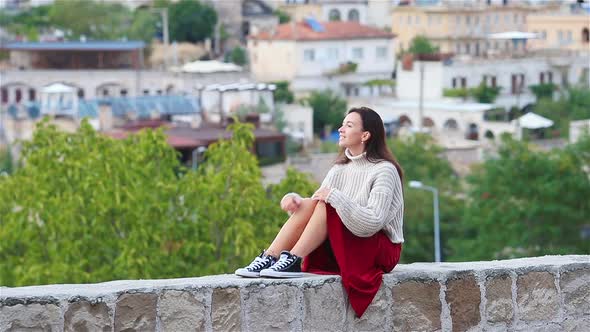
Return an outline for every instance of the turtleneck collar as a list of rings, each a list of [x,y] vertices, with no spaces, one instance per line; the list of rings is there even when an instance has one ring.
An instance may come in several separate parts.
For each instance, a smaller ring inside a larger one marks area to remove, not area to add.
[[[366,156],[366,152],[364,152],[358,155],[354,156],[353,156],[348,148],[346,148],[344,152],[346,157],[350,160],[352,165],[359,166],[368,166],[372,164],[367,158]]]

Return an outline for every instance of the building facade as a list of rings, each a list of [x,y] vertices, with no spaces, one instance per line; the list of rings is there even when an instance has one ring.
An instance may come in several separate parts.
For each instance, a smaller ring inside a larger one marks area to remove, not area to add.
[[[590,52],[590,3],[585,8],[580,5],[574,4],[573,5],[562,7],[559,11],[546,12],[530,15],[527,18],[527,30],[535,33],[540,37],[530,41],[530,47],[536,49],[563,49]]]
[[[305,94],[314,90],[331,89],[344,95],[367,95],[379,92],[366,84],[372,81],[391,79],[395,60],[394,36],[390,33],[354,22],[319,22],[311,20],[307,21],[280,25],[274,33],[263,33],[251,36],[248,41],[248,50],[251,62],[251,71],[256,80],[265,82],[282,81],[291,81],[291,87],[296,94]]]

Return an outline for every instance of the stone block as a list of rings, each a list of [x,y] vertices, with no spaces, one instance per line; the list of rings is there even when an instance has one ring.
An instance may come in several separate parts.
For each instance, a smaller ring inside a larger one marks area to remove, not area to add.
[[[341,282],[331,282],[308,288],[303,290],[304,298],[304,310],[303,331],[315,331],[319,330],[326,331],[343,331],[345,325],[347,302]]]
[[[406,281],[392,287],[393,305],[393,331],[432,331],[441,330],[441,315],[440,286],[437,281]]]
[[[446,300],[450,308],[450,312],[452,323],[452,331],[466,331],[478,325],[481,321],[480,312],[481,295],[480,290],[474,275],[470,274],[462,274],[447,280]]]
[[[156,330],[156,313],[157,295],[155,294],[143,293],[135,293],[131,294],[124,294],[119,297],[116,304],[114,324],[115,326],[114,331],[123,331],[127,332],[138,331],[147,332]]]
[[[590,325],[590,315],[585,317],[571,318],[567,318],[562,324],[563,328],[562,331],[569,332],[588,332]]]
[[[391,300],[387,298],[387,292],[389,291],[383,283],[380,289],[369,306],[364,313],[362,317],[357,318],[352,306],[348,305],[347,316],[346,321],[350,331],[391,331],[391,327],[387,323],[387,316],[391,317]]]
[[[212,295],[212,314],[211,312],[213,331],[241,331],[241,312],[240,291],[236,288],[225,288],[223,289],[214,289]]]
[[[553,274],[547,272],[531,272],[519,276],[517,280],[517,304],[520,315],[520,319],[528,322],[535,321],[544,321],[548,322],[553,320],[557,316],[559,309],[559,302]]]
[[[61,312],[59,307],[54,304],[32,304],[24,305],[19,304],[12,306],[4,306],[0,307],[0,330],[4,332],[21,331],[61,331]]]
[[[485,283],[485,292],[487,301],[485,310],[487,317],[487,322],[491,324],[502,322],[504,323],[508,323],[512,321],[514,314],[512,299],[512,281],[509,275],[504,274],[502,275],[489,277]]]
[[[302,319],[298,314],[298,297],[300,290],[295,286],[283,284],[273,285],[263,285],[253,285],[246,288],[244,297],[246,324],[243,329],[250,331],[280,331],[293,330],[292,326],[296,324],[296,320]]]
[[[107,304],[102,302],[96,303],[92,303],[88,301],[78,301],[80,302],[71,303],[68,308],[64,316],[64,330],[69,332],[70,331],[80,332],[101,331],[105,332],[112,331],[112,327],[111,316]]]
[[[578,270],[562,273],[560,279],[560,287],[562,292],[566,314],[566,316],[577,316],[588,315],[590,312],[590,270],[587,269],[583,270]]]
[[[164,292],[161,296],[159,304],[159,312],[162,331],[203,331],[205,327],[206,308],[205,301],[205,294],[200,294],[196,295],[188,291],[172,290]]]

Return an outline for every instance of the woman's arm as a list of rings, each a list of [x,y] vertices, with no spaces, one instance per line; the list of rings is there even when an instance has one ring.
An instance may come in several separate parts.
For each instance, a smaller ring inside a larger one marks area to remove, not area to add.
[[[390,208],[393,204],[395,210],[402,208],[403,204],[403,197],[401,181],[395,167],[391,165],[380,170],[371,189],[366,206],[362,206],[343,194],[339,189],[331,189],[325,201],[332,205],[336,210],[345,226],[355,235],[361,237],[368,237],[373,235],[381,230],[389,220],[387,219]]]

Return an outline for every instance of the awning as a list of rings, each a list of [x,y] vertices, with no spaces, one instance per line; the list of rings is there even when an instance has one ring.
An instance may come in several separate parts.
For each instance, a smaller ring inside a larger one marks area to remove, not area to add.
[[[551,120],[534,113],[530,112],[521,117],[517,121],[519,122],[519,126],[523,128],[531,129],[535,129],[551,127],[555,123]]]
[[[505,32],[489,34],[488,37],[490,39],[534,39],[538,38],[537,34],[536,33],[517,31],[507,31],[509,32]]]

